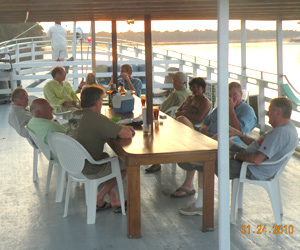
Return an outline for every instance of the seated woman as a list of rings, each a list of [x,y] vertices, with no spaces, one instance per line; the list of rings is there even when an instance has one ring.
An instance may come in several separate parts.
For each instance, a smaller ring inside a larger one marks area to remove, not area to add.
[[[192,92],[192,95],[187,97],[185,100],[175,113],[175,119],[192,128],[194,128],[194,125],[201,123],[210,110],[211,106],[211,103],[208,98],[204,95],[206,88],[206,83],[204,79],[200,77],[192,79],[189,83],[190,88]]]
[[[208,98],[204,95],[206,88],[206,83],[204,79],[200,77],[192,79],[189,83],[190,88],[192,92],[192,95],[187,97],[182,104],[175,113],[175,119],[188,126],[194,130],[194,125],[201,123],[208,113],[211,107],[211,103]],[[148,173],[150,173],[161,170],[161,164],[153,164],[148,168],[144,170]]]

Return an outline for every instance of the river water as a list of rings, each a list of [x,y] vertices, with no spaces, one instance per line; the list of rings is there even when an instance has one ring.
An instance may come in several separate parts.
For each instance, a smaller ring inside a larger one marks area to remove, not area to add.
[[[272,73],[277,73],[277,62],[276,41],[272,42],[267,42],[247,43],[246,52],[246,64],[247,68],[249,68]],[[283,72],[287,77],[291,83],[294,88],[296,88],[300,93],[300,81],[299,77],[300,71],[300,42],[283,42]],[[164,45],[163,47],[185,54],[186,54],[212,60],[217,61],[217,44],[190,44],[186,45]],[[234,65],[241,66],[241,47],[239,43],[231,43],[229,46],[229,63]]]

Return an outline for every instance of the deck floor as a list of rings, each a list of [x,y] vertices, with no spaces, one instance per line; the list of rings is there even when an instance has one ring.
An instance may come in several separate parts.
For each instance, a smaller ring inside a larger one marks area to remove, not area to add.
[[[55,193],[56,171],[52,176],[49,194],[44,195],[48,162],[43,156],[39,156],[38,171],[38,182],[32,182],[32,160],[33,150],[26,140],[18,135],[6,122],[10,104],[1,104],[0,109],[0,129],[1,186],[0,193],[1,197],[0,206],[1,229],[0,236],[0,249],[144,249],[176,249],[180,250],[191,249],[219,249],[218,236],[218,181],[217,176],[215,182],[215,230],[211,232],[201,233],[202,216],[183,216],[179,214],[178,209],[195,200],[195,196],[179,199],[171,198],[170,193],[178,187],[184,178],[184,172],[179,168],[173,168],[170,163],[163,165],[162,171],[154,174],[145,174],[144,170],[146,166],[141,166],[141,198],[142,220],[142,239],[127,239],[127,218],[110,210],[98,212],[95,225],[86,225],[86,212],[83,185],[74,185],[72,189],[68,217],[63,218],[64,203],[55,203]],[[300,187],[299,183],[300,175],[298,167],[300,158],[294,154],[281,178],[281,188],[284,207],[283,225],[291,226],[295,229],[293,233],[272,234],[274,221],[271,205],[265,191],[259,187],[246,185],[244,199],[244,209],[238,212],[237,225],[230,225],[231,243],[231,249],[299,249],[300,243],[300,220],[299,199]],[[268,233],[258,234],[253,233],[259,225],[266,225]],[[250,233],[241,234],[241,225],[250,226]],[[195,177],[195,187],[197,181]]]

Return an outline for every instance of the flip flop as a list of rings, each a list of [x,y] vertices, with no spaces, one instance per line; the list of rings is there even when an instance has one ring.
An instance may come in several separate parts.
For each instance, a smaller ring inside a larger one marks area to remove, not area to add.
[[[111,204],[112,203],[104,202],[105,203],[101,206],[96,205],[96,210],[97,212],[100,211],[106,210],[112,207]]]
[[[116,206],[118,207],[114,207],[113,209],[115,213],[121,213],[122,211],[121,206]],[[127,209],[127,201],[125,201],[125,212]]]
[[[178,188],[173,194],[172,192],[171,197],[176,198],[181,198],[186,197],[192,195],[194,195],[196,191],[193,189],[194,190],[189,190],[185,188],[179,187],[181,188]],[[185,192],[185,194],[179,195],[175,195],[174,193],[177,192],[181,192],[179,191],[184,192]]]

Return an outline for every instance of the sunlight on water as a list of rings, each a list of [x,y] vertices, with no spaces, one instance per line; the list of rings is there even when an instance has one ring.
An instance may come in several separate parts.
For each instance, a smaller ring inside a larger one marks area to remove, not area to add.
[[[247,43],[246,58],[247,69],[248,68],[275,73],[277,72],[277,59],[276,42],[260,42],[258,43]],[[283,48],[283,71],[295,89],[300,92],[300,80],[298,74],[300,67],[300,43],[289,43],[285,42]],[[174,50],[178,52],[216,61],[217,61],[217,44],[194,44],[190,45],[165,45],[164,47]],[[231,43],[229,47],[229,63],[240,66],[241,64],[241,51],[240,44],[236,43]],[[257,78],[261,77],[259,72],[257,72],[258,75]],[[269,79],[275,81],[277,79]],[[231,69],[229,70],[236,71]]]

